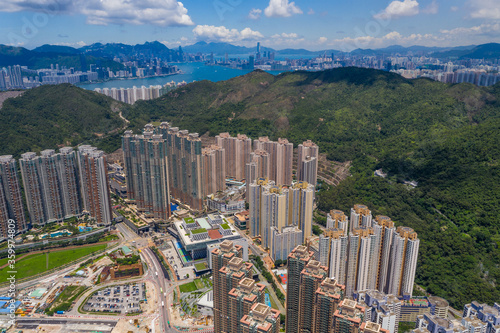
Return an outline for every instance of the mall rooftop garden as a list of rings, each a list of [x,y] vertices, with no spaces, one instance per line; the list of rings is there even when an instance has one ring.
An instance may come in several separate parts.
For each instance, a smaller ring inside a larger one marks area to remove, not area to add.
[[[191,224],[195,223],[195,222],[194,218],[190,217],[185,217],[187,218],[184,218],[185,223],[187,224]]]
[[[200,229],[191,230],[191,234],[195,235],[196,234],[206,233],[208,231],[204,228],[198,228]]]
[[[226,222],[225,224],[221,224],[221,227],[225,230],[231,229],[230,228],[229,226]]]

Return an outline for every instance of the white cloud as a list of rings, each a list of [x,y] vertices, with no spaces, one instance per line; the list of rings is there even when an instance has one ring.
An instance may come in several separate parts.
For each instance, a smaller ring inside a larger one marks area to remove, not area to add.
[[[298,34],[294,33],[284,33],[280,34],[276,34],[270,37],[275,39],[279,38],[290,39],[295,39],[299,37]]]
[[[500,32],[500,23],[496,23],[494,24],[482,24],[478,26],[468,27],[459,27],[454,29],[448,30],[441,30],[440,33],[453,36],[476,35],[488,35],[497,36]]]
[[[500,20],[500,2],[497,0],[471,0],[470,3],[473,11],[469,14],[472,18],[483,19],[489,19]]]
[[[56,45],[63,46],[68,46],[77,48],[82,47],[88,45],[88,44],[82,41],[81,41],[74,43],[66,42],[56,43],[52,45]]]
[[[319,45],[320,44],[323,44],[327,42],[328,40],[328,38],[324,37],[320,37],[318,40]]]
[[[421,11],[424,13],[429,14],[437,14],[439,9],[439,5],[437,4],[436,0],[435,0]]]
[[[365,49],[370,48],[374,49],[381,48],[396,44],[408,47],[413,45],[432,46],[453,46],[477,44],[486,43],[494,41],[500,42],[500,22],[495,23],[487,23],[470,27],[459,27],[447,30],[441,30],[437,33],[433,34],[417,34],[403,35],[397,31],[392,31],[381,37],[368,36],[348,37],[340,39],[328,39],[326,45],[336,49],[348,52],[358,48]]]
[[[166,40],[160,41],[161,43],[170,48],[178,48],[179,46],[183,46],[193,44],[197,41],[190,39],[184,36],[183,35],[180,39],[176,39]]]
[[[393,19],[405,16],[413,16],[419,14],[419,3],[415,0],[411,0],[397,1],[397,0],[391,2],[387,7],[387,8],[382,11],[374,16],[374,18],[386,20]]]
[[[348,37],[340,39],[329,40],[328,45],[346,52],[359,48],[365,49],[370,48],[381,48],[396,44],[405,46],[409,46],[417,44],[420,45],[433,46],[437,46],[441,45],[445,39],[441,36],[437,36],[430,34],[413,34],[405,36],[396,31],[392,31],[381,37],[365,36],[353,37]]]
[[[289,0],[270,0],[269,5],[264,11],[264,14],[268,17],[289,17],[295,14],[303,14],[303,11],[299,7],[295,5],[295,2],[289,2]]]
[[[146,0],[136,0],[132,1],[126,0],[100,1],[102,0],[87,0],[85,8],[81,12],[87,16],[87,23],[92,24],[106,25],[109,24],[132,24],[136,25],[149,24],[164,26],[186,26],[194,24],[189,15],[187,10],[182,3],[175,0],[164,0],[160,1]]]
[[[255,20],[259,19],[261,17],[262,11],[261,9],[257,9],[255,8],[251,10],[248,15],[249,18]]]
[[[315,12],[311,7],[308,12],[308,15],[314,15],[315,13]]]
[[[455,12],[459,10],[459,7],[456,6],[452,6],[451,8],[450,6],[450,10],[453,12]]]
[[[99,25],[118,24],[131,24],[136,25],[149,24],[161,26],[186,26],[194,24],[182,2],[175,0],[162,0],[158,1],[150,0],[109,0],[105,1],[97,0],[77,0],[75,1],[67,0],[3,0],[0,4],[0,11],[8,12],[27,11],[43,12],[50,15],[65,14],[82,14],[87,16],[87,23]]]
[[[2,0],[0,3],[0,11],[5,12],[31,11],[38,12],[44,12],[52,14],[66,13],[71,11],[75,7],[75,3],[70,0],[33,0],[29,1],[23,0]]]
[[[215,27],[217,26],[202,25],[198,25],[192,30],[197,40],[213,41],[233,43],[243,41],[252,41],[264,38],[264,37],[260,32],[252,30],[248,27],[240,31],[236,29],[229,29],[223,26]]]

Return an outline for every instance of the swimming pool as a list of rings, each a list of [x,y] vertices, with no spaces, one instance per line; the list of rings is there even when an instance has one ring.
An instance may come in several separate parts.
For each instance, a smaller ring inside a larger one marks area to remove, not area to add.
[[[271,307],[271,303],[270,299],[269,294],[266,293],[265,296],[265,302],[267,306]]]

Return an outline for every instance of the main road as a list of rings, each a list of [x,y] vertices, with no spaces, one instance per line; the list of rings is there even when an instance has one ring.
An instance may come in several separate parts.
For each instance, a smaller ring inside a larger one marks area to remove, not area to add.
[[[151,278],[152,282],[157,285],[157,289],[159,296],[157,300],[159,307],[161,332],[165,332],[176,333],[177,331],[169,325],[170,320],[169,305],[168,297],[169,298],[170,289],[176,286],[171,284],[169,279],[165,275],[160,263],[152,251],[148,246],[149,242],[148,240],[137,236],[137,234],[130,229],[125,224],[119,223],[117,227],[127,240],[136,240],[136,247],[141,249],[141,254],[148,266],[148,274]]]

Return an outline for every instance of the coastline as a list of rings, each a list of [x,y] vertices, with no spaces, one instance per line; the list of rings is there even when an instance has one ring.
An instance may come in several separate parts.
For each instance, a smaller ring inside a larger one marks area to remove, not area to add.
[[[176,71],[178,72],[173,73],[156,75],[152,76],[136,77],[122,77],[109,79],[105,80],[93,81],[82,82],[78,84],[76,85],[80,87],[81,87],[85,85],[96,84],[104,83],[108,82],[121,81],[133,80],[142,79],[147,79],[165,77],[183,74],[186,74],[181,70]]]

